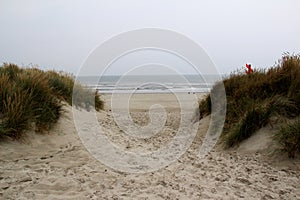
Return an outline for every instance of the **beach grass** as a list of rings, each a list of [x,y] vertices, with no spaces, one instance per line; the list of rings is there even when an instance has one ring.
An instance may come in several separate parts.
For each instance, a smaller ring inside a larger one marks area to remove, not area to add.
[[[74,102],[79,106],[88,107],[94,104],[97,111],[103,108],[103,102],[97,92],[95,95],[95,104],[86,96],[90,96],[92,91],[85,89],[80,85],[78,84],[74,87],[74,78],[69,74],[63,72],[49,71],[44,71],[37,68],[21,68],[14,64],[3,64],[0,68],[0,136],[7,136],[13,138],[19,138],[25,130],[33,128],[38,132],[42,132],[50,129],[52,125],[56,123],[63,111],[62,106],[66,103],[70,105],[72,104],[72,100],[73,88],[81,88],[79,92],[81,98]]]
[[[298,118],[293,122],[289,122],[281,126],[281,128],[279,132],[274,135],[275,139],[277,139],[281,145],[283,150],[288,153],[288,156],[294,158],[296,153],[299,152],[300,152],[300,117],[296,117]]]
[[[252,135],[255,131],[269,123],[270,117],[275,116],[289,118],[294,118],[300,115],[300,56],[285,54],[277,65],[267,70],[261,70],[257,69],[252,73],[247,75],[242,71],[233,72],[228,78],[222,80],[226,91],[227,107],[226,118],[222,137],[229,148],[239,143]],[[200,117],[210,114],[211,104],[210,95],[209,95],[199,103]],[[286,144],[282,141],[286,137],[276,137],[282,145]],[[211,88],[213,93],[215,87]],[[280,135],[284,134],[283,130]],[[286,134],[288,139],[289,134]]]

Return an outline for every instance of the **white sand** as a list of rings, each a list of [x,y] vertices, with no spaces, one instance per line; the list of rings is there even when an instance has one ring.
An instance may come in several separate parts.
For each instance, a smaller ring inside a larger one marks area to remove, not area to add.
[[[144,174],[133,174],[116,171],[104,165],[90,155],[83,145],[75,129],[71,107],[66,107],[66,112],[57,125],[48,133],[42,135],[31,133],[22,141],[10,141],[0,142],[0,199],[237,199],[241,198],[250,199],[300,199],[300,172],[298,168],[300,164],[299,159],[291,160],[284,157],[273,156],[273,150],[275,145],[271,140],[270,135],[272,131],[271,126],[263,129],[252,137],[244,142],[234,150],[223,150],[219,145],[203,160],[199,160],[197,156],[201,143],[209,125],[209,116],[201,120],[197,135],[192,145],[184,155],[178,160],[166,167],[157,171]],[[130,103],[132,118],[138,125],[147,125],[149,121],[147,110],[152,104],[161,102],[167,109],[168,113],[165,127],[161,133],[149,139],[130,139],[124,134],[120,134],[120,129],[115,125],[109,102],[106,106],[106,111],[102,111],[98,114],[98,118],[108,137],[116,144],[125,149],[138,152],[145,150],[150,151],[161,148],[172,138],[180,120],[180,114],[176,100],[173,96],[165,94],[136,95]],[[104,97],[108,103],[111,96],[107,95]]]

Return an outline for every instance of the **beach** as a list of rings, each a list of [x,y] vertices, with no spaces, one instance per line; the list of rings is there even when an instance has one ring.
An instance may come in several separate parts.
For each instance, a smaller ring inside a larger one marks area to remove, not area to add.
[[[272,159],[273,154],[276,156],[275,145],[270,136],[277,126],[268,126],[262,129],[250,138],[241,143],[239,147],[224,150],[221,144],[217,144],[213,150],[203,159],[199,159],[198,153],[210,123],[209,115],[198,122],[197,115],[191,117],[194,123],[199,123],[196,134],[190,147],[175,161],[160,169],[151,172],[141,173],[131,173],[120,171],[105,165],[95,158],[87,150],[77,132],[73,118],[72,107],[66,105],[64,114],[49,132],[41,134],[29,132],[19,141],[14,140],[2,141],[0,147],[0,199],[7,199],[242,199],[300,199],[300,179],[300,158],[290,159],[283,156]],[[184,103],[180,104],[173,94],[167,93],[159,94],[135,94],[128,103],[125,94],[119,94],[113,107],[111,103],[111,94],[106,94],[101,96],[105,103],[105,109],[96,113],[99,124],[103,129],[107,137],[116,145],[125,150],[134,152],[153,151],[160,148],[172,140],[179,126],[182,113],[180,108],[189,106],[191,114],[196,113],[197,105],[191,99],[204,97],[205,93],[191,94],[181,94]],[[129,111],[133,122],[141,126],[145,126],[150,122],[149,108],[158,109],[154,104],[159,104],[165,108],[166,117],[163,129],[152,137],[146,138],[132,138],[125,134],[121,134],[122,130],[115,121],[114,111],[122,110],[124,105],[129,105]],[[85,116],[88,111],[78,110],[80,116]]]

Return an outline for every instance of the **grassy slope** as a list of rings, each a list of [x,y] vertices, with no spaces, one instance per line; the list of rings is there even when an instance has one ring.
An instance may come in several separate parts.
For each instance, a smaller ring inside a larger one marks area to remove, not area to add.
[[[72,103],[72,99],[74,80],[72,76],[62,72],[48,71],[46,72],[35,68],[23,69],[13,64],[5,64],[0,67],[0,136],[7,136],[17,138],[21,136],[23,131],[30,129],[32,124],[35,124],[36,131],[43,131],[49,129],[59,118],[61,114],[63,102],[66,102],[71,105]],[[77,106],[88,106],[95,105],[96,110],[102,109],[103,103],[98,94],[95,95],[95,104],[86,98],[91,91],[84,90],[81,85],[76,85],[75,89],[78,94],[76,100],[74,101]]]
[[[296,118],[300,113],[300,57],[295,55],[291,56],[287,55],[282,58],[277,66],[265,71],[263,70],[255,70],[252,74],[248,75],[241,73],[234,73],[228,78],[223,81],[226,90],[227,106],[226,120],[223,132],[223,136],[228,147],[236,145],[241,141],[249,137],[258,129],[269,123],[270,117],[275,115],[280,117],[291,118]],[[294,129],[290,127],[299,127],[300,119],[294,124],[289,126],[289,128],[284,128],[278,133],[276,137],[292,158],[298,150],[300,152],[300,131],[296,128]],[[210,95],[206,99],[200,102],[201,117],[210,113]],[[294,130],[293,134],[289,134],[290,129]]]

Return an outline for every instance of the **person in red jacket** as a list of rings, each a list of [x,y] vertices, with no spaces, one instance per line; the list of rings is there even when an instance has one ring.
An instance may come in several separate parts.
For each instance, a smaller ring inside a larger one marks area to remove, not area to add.
[[[246,74],[251,74],[253,71],[252,67],[251,69],[251,64],[246,64],[246,69],[247,67]]]

